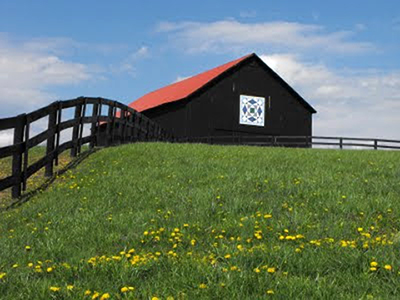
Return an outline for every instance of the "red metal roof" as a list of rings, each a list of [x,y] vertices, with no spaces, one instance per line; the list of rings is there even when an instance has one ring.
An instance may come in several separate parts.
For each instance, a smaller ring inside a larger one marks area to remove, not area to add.
[[[178,101],[187,97],[199,89],[212,80],[239,63],[252,55],[250,54],[212,69],[186,79],[161,88],[145,95],[128,105],[139,112],[159,106],[166,103]]]

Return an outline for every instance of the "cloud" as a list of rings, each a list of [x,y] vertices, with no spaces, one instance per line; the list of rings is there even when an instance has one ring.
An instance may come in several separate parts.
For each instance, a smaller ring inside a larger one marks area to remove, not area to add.
[[[176,46],[181,47],[190,53],[209,52],[232,52],[232,50],[242,50],[248,47],[262,46],[275,51],[286,51],[293,52],[290,50],[302,51],[319,49],[318,51],[352,54],[365,52],[375,49],[370,43],[364,42],[356,42],[351,40],[355,33],[351,31],[342,31],[328,32],[324,27],[317,25],[292,22],[243,23],[235,20],[224,20],[220,21],[205,23],[195,22],[165,22],[159,23],[156,30],[160,33],[166,33]]]
[[[136,76],[136,72],[135,65],[138,61],[139,60],[148,57],[150,54],[149,48],[146,46],[142,46],[137,50],[131,53],[120,63],[116,65],[111,65],[110,69],[111,69],[112,73],[117,74],[122,74],[127,73],[130,75],[134,77]]]
[[[0,113],[0,117],[8,116],[16,113],[25,112],[43,105],[56,98],[54,94],[49,91],[52,87],[78,84],[84,81],[93,79],[94,73],[90,66],[80,63],[67,61],[56,55],[51,52],[56,48],[57,40],[55,40],[53,46],[48,45],[44,45],[38,49],[29,42],[24,43],[12,42],[3,35],[0,38],[0,104],[2,108]]]
[[[400,139],[400,81],[400,70],[388,72],[383,72],[376,70],[339,70],[330,68],[321,63],[311,63],[302,61],[299,57],[291,54],[260,55],[260,57],[286,81],[300,93],[318,112],[314,117],[313,135],[364,137],[374,137]]]
[[[171,83],[176,83],[182,81],[191,77],[193,76],[179,76]]]

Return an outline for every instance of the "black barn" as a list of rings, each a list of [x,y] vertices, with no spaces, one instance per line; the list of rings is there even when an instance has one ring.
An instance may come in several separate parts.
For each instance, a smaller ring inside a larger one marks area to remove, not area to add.
[[[237,137],[250,135],[257,136],[265,135],[272,136],[312,136],[312,114],[317,112],[303,98],[255,54],[251,54],[236,60],[147,94],[128,105],[161,125],[164,129],[168,130],[176,137],[202,137],[233,136]]]

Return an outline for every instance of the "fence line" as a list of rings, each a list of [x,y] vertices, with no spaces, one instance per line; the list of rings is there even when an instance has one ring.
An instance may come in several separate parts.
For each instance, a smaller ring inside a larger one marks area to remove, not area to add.
[[[11,175],[0,180],[0,192],[11,187],[12,198],[17,198],[26,190],[28,178],[45,167],[45,175],[51,177],[54,173],[53,167],[58,165],[58,158],[61,153],[70,149],[70,156],[75,157],[81,153],[82,146],[88,143],[90,149],[99,146],[108,146],[139,141],[157,141],[184,142],[216,144],[298,147],[310,148],[314,146],[335,147],[342,149],[346,147],[358,147],[378,149],[400,149],[400,140],[339,137],[307,136],[214,136],[175,138],[156,123],[137,111],[119,102],[102,98],[81,97],[71,100],[57,101],[28,114],[22,114],[14,117],[0,119],[0,130],[14,130],[13,145],[0,148],[0,158],[12,157]],[[29,165],[29,150],[46,141],[46,153],[41,159]],[[31,123],[48,116],[47,129],[31,137]],[[70,140],[61,143],[60,137],[62,131],[72,127],[72,135]],[[63,121],[63,109],[74,108],[74,118]],[[84,136],[84,124],[90,124],[90,132],[89,136]],[[93,105],[91,116],[85,116],[89,105]],[[103,106],[107,109],[107,114],[102,114]]]
[[[53,166],[58,164],[58,156],[65,151],[70,149],[71,157],[76,157],[81,151],[82,145],[89,144],[89,149],[98,146],[108,146],[139,141],[173,141],[172,135],[163,129],[156,123],[137,111],[119,102],[102,98],[81,97],[71,100],[57,101],[47,106],[27,114],[22,114],[15,117],[0,119],[0,130],[14,130],[13,145],[0,148],[0,158],[12,157],[12,175],[0,180],[0,191],[12,187],[11,193],[13,198],[18,198],[25,189],[28,178],[45,167],[45,175],[50,177],[54,175]],[[32,164],[28,165],[29,150],[46,141],[46,155]],[[48,124],[47,129],[32,137],[30,135],[31,124],[44,117],[48,117]],[[62,131],[72,127],[72,135],[71,139],[60,144],[60,136]],[[62,122],[63,110],[69,108],[75,109],[73,118]],[[85,124],[90,124],[90,132],[89,136],[83,136],[83,129]],[[86,116],[87,106],[91,104],[93,108],[91,116]],[[107,115],[102,115],[102,107],[108,107]]]
[[[330,146],[342,149],[345,147],[353,147],[372,148],[376,150],[381,149],[393,149],[400,150],[400,140],[399,140],[364,138],[338,137],[312,136],[254,136],[250,135],[246,136],[235,136],[232,135],[228,136],[214,136],[177,138],[176,141],[179,142],[216,144],[225,145],[243,145],[287,147],[299,147],[310,148],[314,145],[319,146]],[[394,144],[396,145],[387,145],[387,143]],[[365,143],[370,142],[371,144]]]

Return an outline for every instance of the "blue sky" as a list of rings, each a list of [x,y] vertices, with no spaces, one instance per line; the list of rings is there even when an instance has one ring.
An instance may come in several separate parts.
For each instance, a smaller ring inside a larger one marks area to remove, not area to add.
[[[129,103],[147,92],[252,52],[256,53],[302,95],[319,113],[315,115],[313,129],[315,135],[331,135],[400,138],[400,1],[273,1],[71,1],[37,1],[1,0],[0,8],[0,117],[26,112],[58,99],[73,98],[82,95],[107,97]]]

